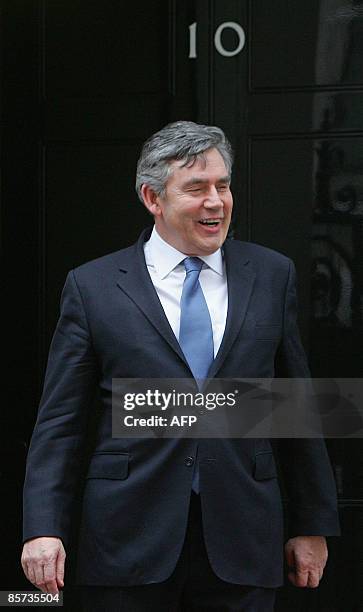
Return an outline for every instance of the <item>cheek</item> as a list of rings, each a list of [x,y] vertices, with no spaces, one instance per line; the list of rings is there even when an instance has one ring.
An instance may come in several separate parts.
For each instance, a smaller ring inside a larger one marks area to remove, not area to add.
[[[231,196],[227,198],[225,204],[226,208],[230,214],[231,210],[232,212],[233,202],[232,196]]]

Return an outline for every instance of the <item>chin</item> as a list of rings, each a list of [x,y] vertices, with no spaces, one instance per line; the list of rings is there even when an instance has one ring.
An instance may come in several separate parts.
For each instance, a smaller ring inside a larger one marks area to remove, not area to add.
[[[221,247],[222,243],[222,242],[218,240],[219,241],[215,240],[217,241],[211,242],[200,247],[200,254],[206,255],[210,255],[216,251]]]

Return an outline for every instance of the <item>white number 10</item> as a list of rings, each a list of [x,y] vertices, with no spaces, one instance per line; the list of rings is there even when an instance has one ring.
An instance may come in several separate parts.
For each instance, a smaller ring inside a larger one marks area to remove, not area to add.
[[[232,22],[224,22],[216,29],[214,37],[214,44],[216,49],[222,56],[231,57],[236,55],[241,52],[245,44],[246,37],[243,28],[238,23],[230,21]],[[233,50],[229,51],[224,48],[221,40],[223,31],[228,28],[233,30],[237,33],[238,39],[238,46]],[[193,59],[197,58],[196,42],[197,32],[197,22],[193,22],[189,27],[189,58]]]

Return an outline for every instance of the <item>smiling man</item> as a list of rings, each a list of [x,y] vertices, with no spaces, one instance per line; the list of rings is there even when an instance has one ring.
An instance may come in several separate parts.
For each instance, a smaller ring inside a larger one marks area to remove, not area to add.
[[[62,295],[61,315],[52,342],[40,408],[29,452],[24,494],[24,544],[22,563],[28,579],[44,591],[55,592],[64,586],[65,553],[71,532],[72,504],[81,481],[79,469],[94,392],[98,386],[103,408],[85,483],[78,552],[78,582],[82,589],[84,611],[168,612],[272,612],[276,588],[283,583],[283,514],[275,460],[279,461],[289,499],[289,538],[284,546],[290,579],[297,587],[318,587],[327,558],[326,535],[339,535],[334,481],[324,443],[320,440],[282,440],[273,448],[267,439],[121,439],[111,437],[112,378],[237,378],[305,377],[310,374],[297,330],[294,267],[287,257],[260,246],[227,239],[233,204],[230,188],[232,153],[228,141],[220,128],[181,121],[168,125],[145,142],[138,164],[136,186],[139,197],[154,218],[154,228],[145,230],[135,245],[83,265],[69,273]]]
[[[221,153],[215,148],[210,148],[189,162],[175,160],[169,163],[170,174],[164,191],[159,194],[148,184],[143,184],[141,188],[141,196],[145,204],[154,217],[156,231],[163,240],[185,255],[191,256],[210,255],[218,250],[225,241],[230,224],[233,202],[230,186],[231,177]]]

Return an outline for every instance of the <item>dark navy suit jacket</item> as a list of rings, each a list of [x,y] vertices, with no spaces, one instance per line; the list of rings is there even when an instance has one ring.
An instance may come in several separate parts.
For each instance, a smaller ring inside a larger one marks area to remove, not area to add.
[[[150,278],[144,259],[143,244],[151,232],[146,230],[135,245],[85,264],[69,273],[62,295],[60,317],[51,346],[43,394],[29,452],[24,494],[24,540],[39,536],[58,536],[68,543],[74,498],[79,485],[79,471],[85,435],[95,389],[99,387],[102,409],[95,445],[88,468],[83,500],[78,557],[78,582],[91,585],[136,585],[163,581],[172,573],[182,548],[186,529],[193,471],[187,458],[195,455],[198,443],[201,499],[206,545],[212,567],[220,578],[235,583],[273,587],[281,584],[283,575],[283,513],[275,460],[281,465],[289,501],[289,535],[339,535],[335,486],[323,440],[281,439],[274,452],[268,439],[115,439],[111,433],[111,378],[186,378],[192,375],[166,317]],[[228,314],[223,341],[209,373],[210,377],[270,378],[275,375],[305,377],[310,375],[297,330],[294,269],[292,262],[283,255],[254,244],[227,240],[224,249],[228,281]],[[284,371],[276,370],[277,355]]]

